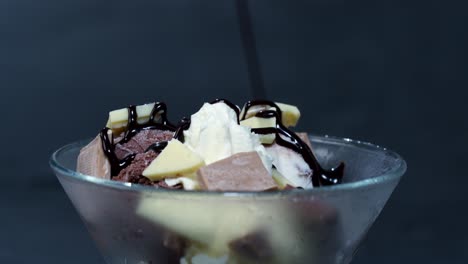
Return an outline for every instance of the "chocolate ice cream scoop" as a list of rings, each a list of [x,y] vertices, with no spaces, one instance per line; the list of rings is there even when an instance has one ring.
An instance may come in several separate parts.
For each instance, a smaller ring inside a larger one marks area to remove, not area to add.
[[[118,159],[123,159],[127,156],[132,154],[145,152],[151,145],[155,143],[164,141],[168,141],[172,138],[174,133],[171,131],[164,131],[156,129],[152,129],[150,130],[143,130],[139,132],[134,136],[127,141],[129,142],[117,143],[115,146],[115,153]],[[118,142],[119,138],[115,141]]]
[[[136,154],[135,158],[129,166],[120,171],[119,175],[116,177],[114,177],[114,180],[121,181],[125,182],[138,183],[146,185],[152,185],[152,181],[142,175],[142,173],[147,167],[158,155],[158,154],[152,151],[147,151],[149,152]]]

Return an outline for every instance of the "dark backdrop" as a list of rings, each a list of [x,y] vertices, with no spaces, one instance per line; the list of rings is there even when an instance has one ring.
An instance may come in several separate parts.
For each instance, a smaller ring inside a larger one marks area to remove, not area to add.
[[[229,98],[240,104],[250,98],[245,63],[242,53],[233,1],[205,0],[136,0],[132,1],[106,0],[2,0],[0,4],[0,52],[1,126],[0,259],[0,263],[103,263],[74,210],[48,166],[48,158],[52,151],[66,143],[95,135],[104,124],[108,110],[128,105],[158,100],[170,104],[170,116],[175,119],[194,111],[205,101],[220,97]],[[262,68],[269,98],[298,105],[304,114],[299,130],[365,140],[386,146],[402,154],[408,161],[408,172],[369,234],[354,263],[468,263],[468,222],[466,186],[468,182],[466,170],[468,124],[466,114],[467,61],[466,4],[438,1],[250,0]]]

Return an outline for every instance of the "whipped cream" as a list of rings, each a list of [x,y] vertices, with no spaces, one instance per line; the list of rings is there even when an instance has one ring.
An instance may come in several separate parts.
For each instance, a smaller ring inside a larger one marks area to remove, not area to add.
[[[267,171],[271,173],[272,159],[259,140],[259,136],[251,132],[250,128],[242,126],[238,124],[238,118],[236,112],[226,104],[222,103],[211,104],[205,103],[200,110],[191,116],[191,124],[189,129],[184,132],[185,144],[202,157],[207,165],[222,159],[228,158],[234,154],[242,152],[247,152],[256,151],[259,155]]]

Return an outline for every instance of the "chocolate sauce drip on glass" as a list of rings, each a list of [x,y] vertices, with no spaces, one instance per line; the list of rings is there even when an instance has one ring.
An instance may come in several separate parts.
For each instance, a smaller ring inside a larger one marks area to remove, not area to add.
[[[143,124],[138,124],[138,115],[136,110],[136,106],[132,105],[128,106],[128,118],[127,129],[122,139],[118,142],[116,144],[122,144],[127,142],[139,132],[143,130],[154,129],[173,131],[176,131],[176,127],[169,122],[167,118],[167,107],[165,103],[157,102],[154,106],[150,115],[149,121]],[[103,150],[109,161],[111,166],[111,177],[118,175],[120,171],[129,165],[135,158],[136,154],[130,155],[121,160],[115,155],[115,142],[111,142],[108,135],[109,128],[104,128],[100,134]],[[148,149],[155,151],[161,151],[166,145],[157,143],[152,145]],[[158,121],[156,119],[157,115],[159,115]]]
[[[262,76],[262,72],[257,49],[256,40],[252,23],[251,14],[249,7],[249,0],[235,0],[237,14],[243,50],[246,61],[249,81],[250,83],[253,98],[265,98],[266,93],[265,88],[264,82]]]
[[[299,136],[284,126],[281,119],[282,117],[280,108],[273,102],[264,100],[258,100],[254,101],[250,101],[245,104],[242,119],[246,118],[248,110],[253,106],[266,105],[275,108],[275,110],[262,110],[255,114],[256,117],[263,118],[276,118],[276,128],[260,128],[252,129],[252,132],[259,134],[275,134],[275,142],[279,145],[290,149],[300,154],[313,171],[312,178],[312,182],[314,187],[337,184],[341,182],[344,174],[344,163],[342,163],[337,167],[330,170],[326,170],[322,168],[310,149],[307,144],[300,139]]]

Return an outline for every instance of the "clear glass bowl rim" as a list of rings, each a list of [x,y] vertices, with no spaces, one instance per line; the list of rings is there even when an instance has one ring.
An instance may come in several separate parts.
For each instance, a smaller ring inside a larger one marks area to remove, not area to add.
[[[320,193],[332,193],[370,187],[401,178],[406,171],[407,167],[405,160],[400,155],[393,151],[383,147],[367,142],[346,138],[342,138],[325,135],[321,136],[320,135],[308,134],[313,141],[320,141],[323,143],[332,143],[356,147],[360,149],[377,152],[381,152],[394,158],[397,164],[386,172],[380,175],[376,175],[370,178],[357,181],[330,186],[325,186],[313,189],[261,192],[231,192],[196,191],[174,190],[170,190],[135,184],[103,179],[83,174],[63,166],[58,159],[62,152],[87,144],[91,139],[82,140],[65,145],[54,152],[50,158],[49,163],[52,169],[56,172],[70,179],[96,185],[107,188],[118,189],[132,192],[159,193],[162,195],[182,195],[190,197],[212,196],[229,197],[253,197],[257,198],[286,197],[301,195],[311,196]]]

